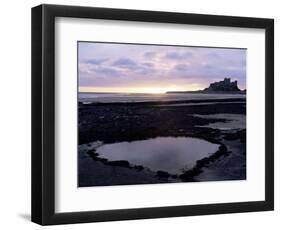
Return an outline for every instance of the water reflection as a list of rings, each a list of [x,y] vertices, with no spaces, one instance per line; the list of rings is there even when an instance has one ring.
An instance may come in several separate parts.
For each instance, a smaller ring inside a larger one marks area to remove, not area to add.
[[[198,126],[199,127],[205,127],[223,130],[229,130],[242,129],[246,129],[246,115],[242,114],[211,114],[209,115],[194,115],[195,117],[199,117],[205,119],[226,119],[226,122],[216,122],[210,123],[206,125]]]
[[[183,168],[188,169],[194,166],[197,160],[201,159],[217,151],[219,146],[219,145],[208,142],[197,138],[183,137],[159,137],[156,138],[145,140],[129,142],[123,142],[103,145],[97,148],[96,150],[99,155],[112,161],[119,160],[126,160],[135,165],[141,165],[155,171],[159,170],[166,171],[172,174],[179,174]]]

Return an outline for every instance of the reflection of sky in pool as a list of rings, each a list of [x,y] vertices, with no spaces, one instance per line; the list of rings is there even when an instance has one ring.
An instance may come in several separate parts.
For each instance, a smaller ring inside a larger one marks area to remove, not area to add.
[[[226,119],[226,121],[224,122],[214,122],[206,125],[200,126],[197,127],[206,127],[223,130],[242,129],[246,129],[246,115],[242,114],[212,114],[210,115],[194,115],[195,117],[199,117],[205,119]]]
[[[154,171],[160,170],[170,172],[168,173],[175,174],[180,173],[182,168],[188,169],[192,168],[198,160],[208,156],[218,150],[219,145],[208,142],[197,138],[183,137],[159,137],[152,139],[129,142],[123,142],[103,145],[97,148],[96,150],[99,155],[112,161],[121,160],[126,160],[135,165],[141,165],[149,168]]]

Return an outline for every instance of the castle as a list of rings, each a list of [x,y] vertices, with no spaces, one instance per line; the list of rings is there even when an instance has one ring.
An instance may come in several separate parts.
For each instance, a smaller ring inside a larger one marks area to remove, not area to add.
[[[211,83],[209,87],[204,89],[203,91],[211,92],[212,91],[223,91],[221,92],[230,91],[234,92],[237,91],[241,91],[238,87],[237,81],[235,81],[231,82],[231,78],[224,78],[224,80],[222,81]]]

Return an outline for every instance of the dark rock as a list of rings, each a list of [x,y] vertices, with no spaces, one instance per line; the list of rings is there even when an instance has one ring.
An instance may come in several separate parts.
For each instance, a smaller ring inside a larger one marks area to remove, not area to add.
[[[120,160],[118,161],[111,161],[107,162],[107,165],[116,166],[129,168],[130,166],[129,162],[125,160]]]
[[[210,157],[206,157],[202,159],[197,161],[196,164],[197,167],[202,167],[208,164],[210,160]]]
[[[208,166],[210,162],[213,162],[222,156],[225,156],[229,154],[225,145],[221,144],[217,152],[216,152],[210,156],[197,161],[195,166],[191,169],[184,172],[180,175],[179,176],[180,179],[186,182],[193,181],[193,177],[197,176],[198,175],[202,172],[202,168]]]
[[[145,170],[144,169],[144,167],[140,165],[137,165],[133,167],[139,171]]]
[[[94,159],[98,157],[100,155],[97,153],[96,152],[93,148],[93,150],[88,150],[87,153],[89,155],[93,158],[94,158]]]
[[[229,133],[224,135],[224,139],[229,140],[235,140],[240,139],[240,142],[245,143],[246,141],[246,129],[242,129],[244,130],[240,130],[234,133]]]
[[[167,172],[163,171],[157,171],[156,173],[159,178],[169,178],[170,176],[171,175]]]
[[[194,176],[198,175],[203,171],[200,168],[196,167],[194,167],[194,168],[185,172],[179,176],[180,179],[186,182],[194,181],[193,178]]]
[[[108,162],[108,159],[104,158],[97,158],[97,160],[101,162],[106,163]]]
[[[166,107],[162,106],[172,102],[152,102],[129,104],[111,104],[89,105],[87,107],[79,107],[79,144],[84,144],[96,141],[102,141],[105,143],[112,143],[126,141],[142,140],[162,136],[171,136],[175,137],[180,136],[198,137],[214,143],[220,136],[220,131],[210,128],[203,128],[197,127],[207,125],[215,119],[203,119],[192,115],[197,114],[203,114],[225,113],[242,114],[246,114],[246,108],[243,103],[227,103],[230,102],[245,102],[245,99],[238,99],[206,100],[209,102],[228,102],[225,104],[221,103],[213,104],[206,106],[190,106]],[[181,101],[181,103],[194,103],[207,102],[199,99],[198,101]],[[114,120],[115,116],[119,116],[118,120]],[[101,115],[105,118],[100,120]],[[153,105],[161,105],[161,106],[155,106]],[[218,121],[224,121],[216,119]]]

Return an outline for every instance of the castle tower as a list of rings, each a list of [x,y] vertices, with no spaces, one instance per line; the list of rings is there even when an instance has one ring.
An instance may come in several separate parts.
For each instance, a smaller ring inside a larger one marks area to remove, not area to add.
[[[227,84],[230,84],[231,80],[231,78],[224,78],[224,82]]]

